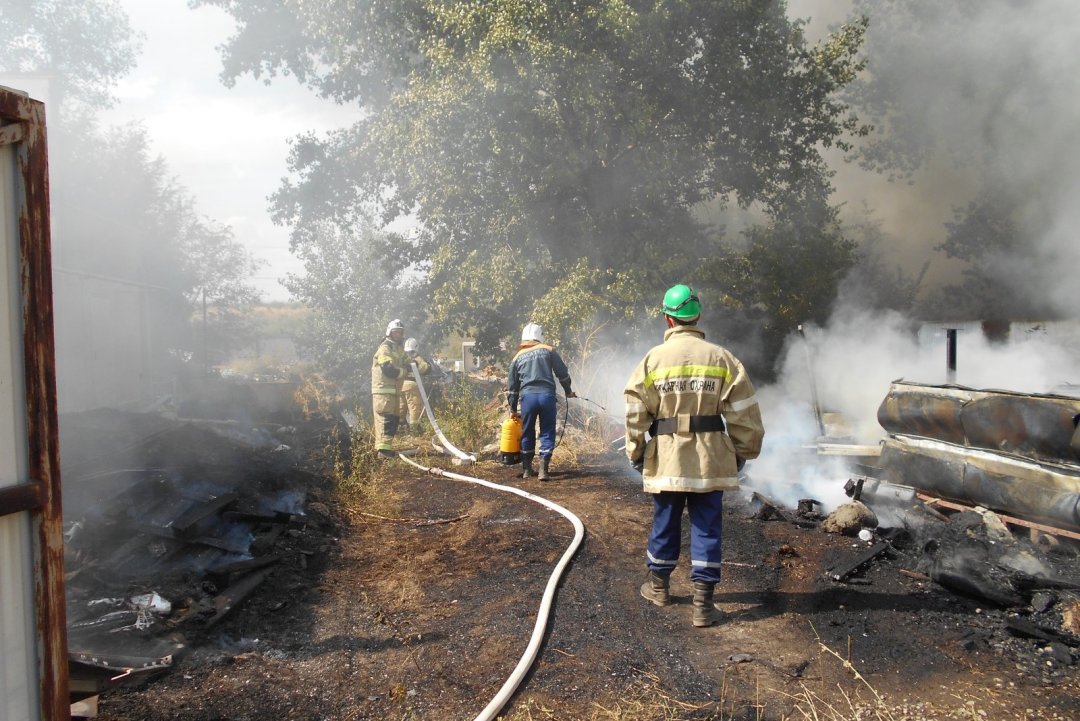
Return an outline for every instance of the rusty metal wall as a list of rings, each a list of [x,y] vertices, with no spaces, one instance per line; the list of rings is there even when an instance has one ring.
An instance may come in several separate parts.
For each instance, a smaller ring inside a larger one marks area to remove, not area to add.
[[[62,533],[53,330],[47,158],[44,106],[23,94],[0,86],[0,254],[0,455],[0,720],[9,721],[66,719],[69,714]]]

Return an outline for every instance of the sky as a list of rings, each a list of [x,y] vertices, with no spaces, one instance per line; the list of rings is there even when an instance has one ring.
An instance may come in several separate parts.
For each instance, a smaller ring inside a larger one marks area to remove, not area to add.
[[[231,226],[237,239],[264,264],[252,282],[267,301],[288,301],[289,293],[279,284],[279,278],[302,271],[302,264],[288,252],[288,228],[275,226],[270,220],[267,197],[276,190],[286,173],[287,139],[307,131],[321,132],[350,123],[356,111],[322,100],[290,78],[277,78],[270,87],[249,77],[240,78],[230,90],[219,81],[221,62],[217,49],[233,33],[234,21],[217,7],[187,8],[187,0],[120,0],[119,5],[129,15],[132,27],[145,36],[137,67],[115,88],[116,106],[102,115],[105,124],[141,123],[147,130],[153,151],[164,158],[171,172],[195,199],[199,213]]]

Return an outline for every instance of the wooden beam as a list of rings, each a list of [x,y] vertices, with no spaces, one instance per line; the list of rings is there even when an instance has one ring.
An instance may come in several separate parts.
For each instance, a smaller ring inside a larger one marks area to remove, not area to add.
[[[999,513],[994,512],[1004,523],[1020,526],[1051,535],[1061,536],[1073,539],[1080,540],[1080,532],[1063,529]],[[916,496],[929,505],[936,505],[959,511],[973,510],[972,506],[965,505],[920,493]]]

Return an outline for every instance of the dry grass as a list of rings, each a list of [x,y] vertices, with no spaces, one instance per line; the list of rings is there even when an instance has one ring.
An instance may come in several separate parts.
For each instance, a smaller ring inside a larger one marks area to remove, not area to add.
[[[379,458],[375,449],[374,432],[370,422],[356,414],[361,419],[350,431],[347,448],[335,441],[328,450],[331,457],[332,474],[338,498],[344,508],[350,511],[392,515],[397,505],[388,489],[385,477],[388,461]]]
[[[492,397],[490,388],[480,387],[463,377],[459,382],[448,383],[442,390],[440,400],[433,409],[440,427],[449,441],[457,447],[466,450],[476,451],[498,440],[498,429],[505,416],[504,403],[499,396]]]
[[[301,382],[294,394],[294,399],[306,419],[310,420],[314,418],[330,419],[334,417],[334,409],[340,406],[343,397],[336,385],[318,373],[303,373],[301,377]]]

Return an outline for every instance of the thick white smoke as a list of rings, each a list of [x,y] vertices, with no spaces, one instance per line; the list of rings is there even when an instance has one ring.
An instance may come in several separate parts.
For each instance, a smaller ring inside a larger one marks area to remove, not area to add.
[[[805,338],[792,335],[784,351],[778,383],[758,390],[767,434],[761,459],[751,464],[752,477],[770,496],[793,505],[798,498],[816,498],[828,506],[844,500],[842,486],[854,472],[853,465],[837,458],[818,458],[811,448],[822,436],[813,406],[815,387],[820,411],[831,421],[826,428],[833,440],[858,445],[875,445],[887,435],[877,422],[877,410],[895,379],[928,384],[949,383],[945,323],[921,326],[893,311],[869,311],[848,305],[838,309],[824,328],[805,327]],[[1075,360],[1080,352],[1080,323],[1014,323],[1004,341],[990,342],[978,323],[957,324],[956,374],[951,382],[968,387],[1030,393],[1069,393],[1080,388],[1080,371]]]

